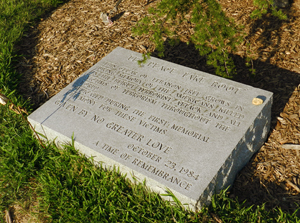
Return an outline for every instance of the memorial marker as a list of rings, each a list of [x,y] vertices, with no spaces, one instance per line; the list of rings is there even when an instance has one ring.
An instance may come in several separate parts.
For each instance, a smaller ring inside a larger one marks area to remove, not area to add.
[[[137,62],[142,58],[141,54],[118,47],[86,72],[30,115],[28,119],[38,132],[42,133],[50,140],[54,140],[58,143],[69,143],[74,133],[75,147],[88,156],[94,156],[94,160],[103,162],[106,167],[118,166],[121,172],[142,181],[146,178],[146,185],[156,192],[164,193],[168,187],[180,201],[192,208],[199,208],[203,204],[209,202],[212,195],[232,184],[238,171],[248,162],[251,157],[263,144],[267,136],[270,126],[272,98],[272,93],[267,91],[256,88],[158,59],[153,57],[140,67]],[[254,98],[261,99],[260,103],[252,104]]]

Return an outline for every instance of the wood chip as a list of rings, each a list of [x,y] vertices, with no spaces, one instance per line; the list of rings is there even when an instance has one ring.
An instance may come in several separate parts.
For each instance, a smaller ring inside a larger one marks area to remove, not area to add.
[[[281,124],[286,125],[287,124],[286,120],[280,117],[277,117],[277,119]]]
[[[300,145],[290,144],[285,144],[280,146],[285,149],[300,150]]]

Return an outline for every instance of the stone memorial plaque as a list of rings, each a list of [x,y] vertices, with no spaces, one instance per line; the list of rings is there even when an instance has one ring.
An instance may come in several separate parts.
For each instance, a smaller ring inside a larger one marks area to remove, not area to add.
[[[266,91],[202,72],[158,59],[152,58],[142,65],[138,66],[138,60],[142,59],[142,55],[138,53],[118,47],[30,115],[28,119],[38,132],[46,136],[48,140],[54,140],[58,143],[69,143],[74,133],[75,147],[87,156],[94,156],[94,160],[103,162],[106,167],[116,166],[120,168],[121,173],[126,173],[128,178],[135,178],[141,181],[146,180],[146,185],[155,192],[164,193],[168,187],[182,203],[194,208],[198,208],[204,203],[208,203],[212,195],[232,184],[238,171],[246,164],[251,157],[263,144],[267,136],[270,126],[272,98],[272,93]],[[262,99],[262,104],[252,104],[254,98]]]

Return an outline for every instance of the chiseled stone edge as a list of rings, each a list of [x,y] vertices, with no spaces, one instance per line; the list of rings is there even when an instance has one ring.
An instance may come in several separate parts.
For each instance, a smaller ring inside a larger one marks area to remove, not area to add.
[[[268,101],[264,105],[264,107],[258,115],[251,126],[248,129],[244,136],[239,142],[225,162],[211,181],[207,187],[199,198],[196,204],[195,209],[201,208],[204,205],[209,205],[211,201],[212,195],[218,193],[222,190],[232,186],[236,177],[236,176],[249,161],[254,154],[261,148],[265,141],[268,135],[270,129],[271,119],[271,110],[273,99],[273,95],[271,95]]]
[[[102,165],[103,168],[107,170],[112,170],[115,168],[120,170],[120,174],[123,175],[133,183],[145,183],[146,187],[152,191],[161,195],[167,193],[167,189],[170,190],[186,209],[194,211],[197,203],[197,201],[186,196],[178,192],[167,187],[161,183],[138,172],[98,152],[76,141],[76,137],[74,141],[74,146],[80,153],[88,158],[93,156],[94,164]],[[60,148],[62,148],[62,145],[71,144],[71,137],[72,136],[68,137],[45,126],[39,123],[32,119],[28,118],[28,120],[32,125],[37,133],[43,134],[47,138],[40,138],[49,142],[53,142]],[[174,202],[171,196],[161,196],[162,199],[169,201]]]

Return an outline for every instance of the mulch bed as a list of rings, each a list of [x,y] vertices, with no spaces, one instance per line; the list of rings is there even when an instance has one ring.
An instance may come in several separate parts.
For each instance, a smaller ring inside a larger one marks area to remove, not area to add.
[[[300,0],[295,0],[292,5],[284,10],[288,17],[288,21],[281,21],[268,14],[261,19],[254,20],[249,17],[254,8],[251,0],[219,0],[225,12],[240,25],[244,25],[247,36],[233,56],[236,64],[238,73],[234,80],[270,91],[274,93],[271,130],[267,141],[258,152],[238,175],[230,193],[232,197],[238,197],[241,201],[246,199],[249,205],[266,203],[267,208],[280,207],[285,210],[293,211],[297,207],[295,203],[300,203],[300,150],[283,148],[283,144],[300,144],[300,85],[300,22]],[[17,49],[24,56],[17,66],[18,71],[24,75],[19,90],[26,99],[30,99],[35,109],[41,105],[115,48],[119,46],[141,53],[148,51],[153,52],[153,56],[157,55],[155,48],[147,36],[136,37],[132,35],[131,30],[138,20],[147,15],[148,7],[154,6],[157,1],[152,1],[147,5],[147,1],[137,1],[125,0],[120,4],[118,13],[113,18],[114,24],[108,27],[103,24],[100,18],[100,12],[108,12],[113,8],[115,0],[71,0],[48,15],[36,26],[32,26],[25,35]],[[204,57],[200,57],[192,44],[187,45],[185,42],[190,34],[192,26],[188,23],[182,26],[181,41],[177,46],[172,47],[166,44],[165,60],[214,74],[214,69],[206,65]],[[251,44],[250,55],[254,58],[253,63],[256,72],[255,78],[249,75],[249,67],[245,67],[246,44]]]

